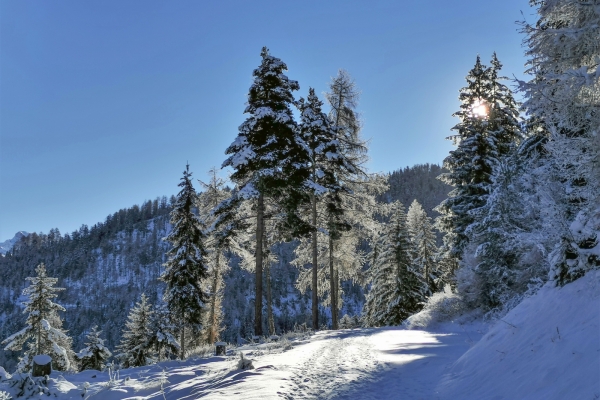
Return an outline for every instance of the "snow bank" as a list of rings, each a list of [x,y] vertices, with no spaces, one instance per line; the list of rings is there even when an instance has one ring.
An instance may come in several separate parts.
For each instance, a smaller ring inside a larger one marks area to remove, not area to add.
[[[548,284],[535,295],[526,299],[493,326],[485,336],[456,362],[442,380],[438,390],[442,399],[590,399],[600,398],[600,271],[591,271],[584,277],[559,289]]]

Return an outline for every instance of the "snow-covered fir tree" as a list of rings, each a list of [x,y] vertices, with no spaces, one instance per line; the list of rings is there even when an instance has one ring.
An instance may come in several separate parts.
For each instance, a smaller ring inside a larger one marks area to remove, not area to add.
[[[438,250],[436,243],[436,238],[431,219],[417,200],[414,200],[410,206],[407,215],[407,224],[411,239],[413,255],[413,266],[423,274],[427,289],[427,294],[430,295],[442,288],[438,288],[437,283],[439,279],[436,264],[436,257]]]
[[[21,372],[26,372],[30,370],[34,355],[45,354],[52,358],[52,366],[54,370],[64,371],[73,370],[76,366],[75,355],[71,348],[71,339],[62,328],[62,320],[59,315],[58,311],[66,311],[63,307],[52,300],[58,296],[57,292],[65,289],[54,287],[58,280],[47,275],[46,268],[43,263],[36,267],[36,276],[25,278],[31,284],[23,290],[23,295],[28,297],[24,312],[29,313],[26,322],[27,326],[23,329],[4,340],[1,344],[6,344],[4,350],[19,351],[25,349],[18,365],[17,370]]]
[[[199,215],[204,226],[208,228],[206,243],[206,249],[208,253],[209,266],[207,287],[210,295],[209,298],[208,309],[204,317],[203,327],[204,337],[207,343],[212,344],[219,340],[220,333],[223,329],[222,323],[223,317],[222,303],[225,288],[224,285],[223,276],[229,269],[228,263],[224,253],[225,248],[224,244],[219,239],[218,232],[212,228],[216,220],[216,216],[213,212],[221,202],[225,200],[230,196],[229,192],[225,190],[225,180],[218,177],[216,168],[212,168],[209,172],[210,179],[207,183],[199,181],[204,190],[198,197],[198,205]]]
[[[100,338],[101,331],[99,331],[95,325],[86,336],[85,347],[76,354],[79,361],[79,367],[81,371],[89,369],[103,371],[106,366],[107,360],[113,355],[104,344],[104,340]]]
[[[527,182],[530,177],[525,173],[525,169],[529,164],[520,160],[517,153],[511,157],[507,157],[494,167],[493,182],[485,205],[474,212],[475,221],[467,230],[472,242],[467,248],[471,250],[470,262],[465,264],[459,276],[458,288],[466,301],[475,307],[480,307],[485,311],[499,312],[512,308],[531,285],[542,283],[545,250],[541,246],[539,235],[531,234],[540,226],[539,207]]]
[[[399,325],[409,316],[421,309],[426,297],[426,285],[421,272],[416,269],[412,261],[410,235],[408,228],[404,206],[398,202],[393,202],[391,206],[390,221],[386,224],[380,240],[375,249],[373,265],[369,271],[371,288],[368,294],[364,310],[364,320],[367,326]]]
[[[466,77],[467,86],[462,89],[459,96],[461,103],[460,110],[453,114],[461,120],[453,129],[457,133],[448,138],[457,146],[444,161],[444,167],[449,171],[439,176],[441,180],[454,187],[448,198],[435,209],[442,214],[437,221],[438,228],[449,234],[446,247],[449,253],[444,256],[447,260],[452,258],[461,259],[466,246],[469,242],[469,236],[465,230],[475,221],[473,211],[484,206],[490,191],[494,166],[516,146],[521,136],[516,103],[509,89],[500,82],[499,72],[501,65],[494,53],[491,68],[483,65],[478,55],[474,67]]]
[[[289,79],[284,73],[288,68],[280,59],[270,55],[268,50],[265,46],[261,51],[262,63],[253,73],[254,81],[249,91],[247,107],[244,112],[250,115],[239,128],[239,134],[225,152],[230,156],[223,162],[223,167],[232,167],[234,171],[230,177],[238,187],[237,193],[216,212],[220,215],[225,214],[227,210],[231,210],[234,200],[256,198],[256,227],[255,268],[256,282],[255,305],[255,335],[262,335],[263,260],[264,212],[265,198],[273,198],[285,209],[286,221],[290,229],[307,231],[308,227],[298,229],[303,225],[295,215],[298,203],[307,200],[301,189],[308,175],[306,146],[302,143],[291,107],[294,102],[292,91],[300,89],[298,83]],[[227,224],[226,219],[217,221],[217,227]]]
[[[181,359],[185,357],[186,340],[185,333],[187,329],[199,331],[208,298],[205,288],[205,282],[208,278],[208,269],[207,254],[204,247],[205,234],[202,229],[201,222],[194,210],[197,204],[197,195],[193,187],[188,165],[187,164],[179,185],[181,189],[177,196],[171,216],[172,229],[165,240],[171,243],[172,247],[167,253],[168,261],[164,264],[165,270],[160,279],[166,283],[164,300],[175,321],[177,321],[180,338],[179,342],[181,346]]]
[[[173,316],[163,302],[154,307],[153,311],[150,317],[148,343],[148,347],[159,362],[163,360],[175,357],[180,353],[181,347],[176,338],[177,325],[173,320]]]
[[[589,269],[600,267],[600,122],[600,70],[599,66],[600,50],[600,11],[596,1],[564,0],[531,0],[531,5],[536,7],[539,18],[535,25],[524,23],[526,53],[529,58],[527,72],[534,77],[528,82],[520,82],[526,98],[524,105],[529,115],[543,124],[549,135],[545,149],[549,154],[547,162],[554,164],[543,181],[558,183],[562,188],[562,194],[554,206],[560,211],[556,214],[560,228],[561,238],[552,255],[550,278],[562,285],[581,276]]]
[[[142,294],[139,302],[130,310],[127,321],[123,330],[121,342],[115,349],[121,353],[116,355],[121,361],[122,368],[127,368],[148,365],[152,360],[152,351],[150,343],[150,339],[152,334],[151,327],[151,323],[153,316],[153,311],[146,295]]]

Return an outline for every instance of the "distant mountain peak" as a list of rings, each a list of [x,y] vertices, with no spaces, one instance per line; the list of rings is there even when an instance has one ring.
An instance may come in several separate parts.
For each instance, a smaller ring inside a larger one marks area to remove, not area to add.
[[[26,237],[30,234],[29,233],[25,231],[18,231],[14,236],[13,238],[0,243],[0,254],[4,255],[5,254],[13,248],[14,244],[18,242],[22,237]]]

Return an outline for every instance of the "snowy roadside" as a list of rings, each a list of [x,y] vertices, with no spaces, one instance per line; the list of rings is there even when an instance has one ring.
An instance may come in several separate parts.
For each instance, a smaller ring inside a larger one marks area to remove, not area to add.
[[[76,374],[52,373],[49,387],[58,399],[161,399],[165,400],[188,399],[398,399],[600,399],[600,271],[592,271],[582,278],[562,288],[547,286],[523,302],[485,332],[487,327],[479,321],[461,325],[449,323],[437,325],[434,330],[408,330],[400,327],[322,331],[311,336],[275,344],[249,345],[236,349],[253,361],[254,369],[237,370],[238,354],[164,362],[155,365],[112,372],[87,371]],[[0,389],[15,394],[14,389],[0,383]]]

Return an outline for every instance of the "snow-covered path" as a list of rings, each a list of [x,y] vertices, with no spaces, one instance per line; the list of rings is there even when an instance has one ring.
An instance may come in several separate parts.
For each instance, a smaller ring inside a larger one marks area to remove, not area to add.
[[[253,362],[255,369],[243,371],[236,368],[238,356],[213,357],[182,362],[170,361],[151,366],[123,370],[111,380],[107,372],[87,371],[77,374],[52,373],[50,389],[58,399],[139,400],[228,399],[259,400],[324,399],[436,399],[435,389],[442,375],[480,336],[475,333],[435,333],[395,328],[377,328],[319,332],[302,340],[291,341],[287,344],[246,346],[241,351]]]
[[[228,359],[214,358],[207,364],[169,369],[169,383],[164,386],[164,396],[154,389],[152,394],[139,390],[136,396],[113,397],[135,399],[254,399],[387,399],[436,399],[435,388],[442,375],[469,347],[473,340],[474,333],[437,334],[423,331],[413,331],[393,328],[347,330],[335,332],[327,331],[320,332],[282,352],[266,354],[261,350],[246,350],[247,357],[253,360],[255,369],[247,371],[235,370],[235,358]],[[105,391],[101,398],[109,398]]]

